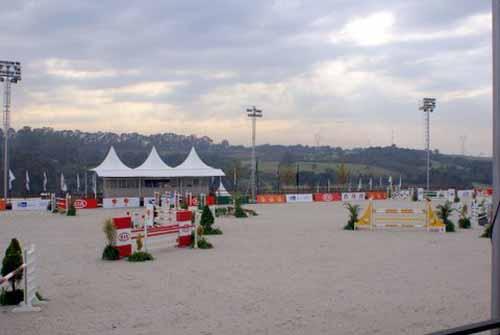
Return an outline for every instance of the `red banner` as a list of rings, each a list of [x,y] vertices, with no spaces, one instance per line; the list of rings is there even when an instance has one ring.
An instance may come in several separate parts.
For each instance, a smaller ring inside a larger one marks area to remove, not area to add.
[[[366,193],[368,199],[379,200],[386,200],[387,198],[387,192],[381,191],[372,191]]]
[[[286,202],[286,198],[285,195],[268,194],[264,194],[262,195],[257,195],[256,200],[257,203],[284,203]]]
[[[340,201],[342,200],[342,196],[341,193],[315,193],[313,196],[314,201],[317,202],[329,202]]]
[[[210,206],[215,205],[216,201],[216,200],[215,196],[211,196],[211,195],[206,197],[206,205]]]
[[[76,209],[82,209],[97,208],[98,206],[97,200],[95,199],[90,198],[88,199],[75,199],[73,203]]]

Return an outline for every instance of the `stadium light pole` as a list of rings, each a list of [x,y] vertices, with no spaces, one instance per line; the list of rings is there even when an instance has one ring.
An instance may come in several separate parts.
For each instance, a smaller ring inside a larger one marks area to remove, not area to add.
[[[493,137],[493,187],[494,191],[493,198],[493,209],[497,211],[500,204],[500,95],[498,91],[500,87],[500,0],[492,0],[492,28],[493,72]],[[491,276],[491,318],[494,319],[500,318],[500,235],[498,225],[499,217],[493,222],[492,237],[492,252],[491,261],[492,265]],[[491,334],[499,334],[498,329]]]
[[[262,111],[257,109],[253,106],[247,109],[247,114],[252,120],[252,146],[251,169],[251,198],[255,203],[256,197],[256,152],[255,148],[256,140],[256,119],[262,117]]]
[[[430,115],[434,110],[436,106],[436,98],[424,98],[421,105],[419,109],[425,112],[425,141],[427,161],[426,164],[426,190],[430,192]]]
[[[4,200],[7,201],[8,195],[9,164],[8,161],[8,131],[10,128],[10,112],[11,90],[11,84],[16,83],[21,80],[21,65],[19,62],[7,61],[0,61],[0,82],[4,82],[4,111],[3,115],[4,137]]]

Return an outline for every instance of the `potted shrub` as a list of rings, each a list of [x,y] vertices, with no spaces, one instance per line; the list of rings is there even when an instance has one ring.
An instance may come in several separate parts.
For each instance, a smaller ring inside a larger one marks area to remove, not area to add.
[[[446,226],[446,232],[455,232],[455,225],[449,218],[452,213],[454,210],[451,203],[452,202],[446,201],[445,204],[437,206],[438,211],[437,213],[439,218],[443,221]]]
[[[468,208],[466,204],[464,204],[460,212],[459,224],[459,228],[464,229],[470,229],[471,227],[471,223],[470,218],[468,215]]]
[[[149,253],[145,251],[142,251],[144,245],[143,242],[143,235],[141,234],[140,233],[136,240],[136,244],[137,250],[133,254],[129,256],[127,260],[130,262],[141,262],[150,261],[154,260],[154,257]]]
[[[73,203],[71,203],[67,211],[67,216],[76,216],[76,209]]]
[[[116,228],[113,223],[112,219],[106,219],[103,225],[103,231],[107,240],[107,244],[103,251],[102,258],[104,260],[117,260],[120,258],[118,249],[113,246],[116,240],[117,233]]]
[[[345,206],[348,211],[349,215],[349,219],[347,224],[344,226],[344,230],[355,230],[355,224],[358,220],[358,218],[360,207],[359,205],[352,205],[351,203],[347,203]]]
[[[208,205],[204,205],[200,221],[200,225],[203,227],[203,231],[205,235],[221,235],[222,231],[218,228],[212,227],[215,221],[215,219]]]
[[[239,198],[238,197],[235,201],[235,205],[234,216],[237,218],[244,218],[248,217],[247,213],[244,211],[241,205],[241,199]]]
[[[11,241],[6,251],[2,262],[1,275],[5,276],[14,271],[20,268],[23,264],[23,254],[22,249],[18,240],[14,238]],[[0,301],[2,305],[16,305],[20,303],[24,298],[24,294],[23,290],[16,288],[16,284],[23,278],[23,270],[19,270],[9,281],[11,288],[10,292],[3,290],[0,296]]]

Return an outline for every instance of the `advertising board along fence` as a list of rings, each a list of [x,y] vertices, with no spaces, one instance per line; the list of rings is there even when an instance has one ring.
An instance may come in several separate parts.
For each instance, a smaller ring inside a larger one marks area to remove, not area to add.
[[[313,194],[287,194],[286,197],[286,202],[289,203],[306,203],[313,202]]]
[[[103,201],[103,208],[129,208],[140,207],[140,198],[138,197],[117,197],[113,198],[104,198]]]
[[[259,204],[266,204],[281,203],[285,203],[286,201],[286,196],[283,194],[261,194],[256,196],[256,202]]]
[[[342,193],[342,201],[346,202],[349,201],[362,201],[366,199],[366,193],[364,192],[345,192],[347,193]]]
[[[342,194],[338,192],[334,193],[315,193],[313,196],[314,201],[317,202],[332,202],[341,201],[342,199]]]
[[[42,210],[47,210],[48,206],[50,202],[50,199],[34,198],[30,198],[18,199],[14,198],[10,200],[12,207],[13,212],[14,211],[19,211]]]
[[[375,208],[372,201],[370,201],[368,206],[360,218],[355,224],[355,229],[366,228],[370,229],[383,228],[408,228],[425,229],[429,231],[445,232],[445,225],[442,220],[439,219],[434,211],[433,211],[431,202],[427,201],[424,208],[417,209],[411,208]]]

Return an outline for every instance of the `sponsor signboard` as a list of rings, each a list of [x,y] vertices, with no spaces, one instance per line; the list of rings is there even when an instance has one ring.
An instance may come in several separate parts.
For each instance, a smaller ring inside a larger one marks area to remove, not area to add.
[[[136,197],[130,197],[132,198],[124,197],[119,197],[115,198],[104,198],[103,201],[103,208],[120,208],[139,207],[140,205],[140,198]]]
[[[369,191],[371,192],[367,192],[366,195],[368,199],[379,200],[383,200],[387,199],[387,192],[383,191]],[[405,191],[401,191],[399,192],[403,192]]]
[[[329,202],[340,201],[342,200],[342,196],[341,193],[315,193],[313,197],[315,202]]]
[[[342,201],[360,201],[365,200],[365,196],[366,196],[365,192],[352,192],[348,193],[342,193]]]
[[[97,200],[95,199],[75,199],[73,203],[76,209],[82,209],[97,208],[98,206]]]
[[[313,202],[313,195],[311,194],[287,194],[286,197],[286,202],[289,203],[309,202]]]
[[[472,198],[474,194],[474,190],[458,190],[457,193],[459,198]]]
[[[285,195],[277,194],[265,194],[261,195],[257,195],[256,200],[257,203],[285,203],[286,199]]]
[[[13,210],[19,211],[26,210],[47,210],[48,205],[50,201],[50,200],[46,199],[42,200],[41,198],[31,198],[29,199],[11,199],[12,209]]]

